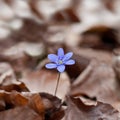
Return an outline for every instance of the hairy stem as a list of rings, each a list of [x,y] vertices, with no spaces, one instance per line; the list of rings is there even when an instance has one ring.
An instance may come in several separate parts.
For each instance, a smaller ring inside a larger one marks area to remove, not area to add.
[[[56,84],[55,94],[54,95],[56,96],[57,91],[59,83],[60,77],[60,73],[58,73],[57,86]]]

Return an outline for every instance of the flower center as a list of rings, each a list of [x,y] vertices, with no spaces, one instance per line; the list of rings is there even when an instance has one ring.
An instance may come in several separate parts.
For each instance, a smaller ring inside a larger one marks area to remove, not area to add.
[[[63,61],[61,60],[59,60],[59,64],[63,64]]]

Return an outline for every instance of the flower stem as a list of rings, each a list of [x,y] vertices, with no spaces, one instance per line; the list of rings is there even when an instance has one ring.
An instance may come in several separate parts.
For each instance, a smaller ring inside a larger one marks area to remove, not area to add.
[[[54,95],[56,96],[57,91],[59,83],[60,77],[60,73],[58,73],[57,86],[56,84],[55,94]]]

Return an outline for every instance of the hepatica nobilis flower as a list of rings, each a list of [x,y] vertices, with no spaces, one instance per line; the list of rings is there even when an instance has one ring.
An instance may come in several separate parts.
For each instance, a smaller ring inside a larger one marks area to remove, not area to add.
[[[52,62],[47,64],[46,63],[46,68],[51,69],[52,69],[56,68],[60,73],[65,71],[65,66],[67,65],[71,65],[75,64],[75,61],[72,59],[71,58],[73,54],[72,52],[67,52],[69,53],[64,54],[64,52],[63,48],[59,48],[56,56],[56,54],[50,54],[48,55],[48,59]]]
[[[55,97],[56,95],[58,86],[60,77],[60,73],[64,72],[65,70],[65,66],[67,65],[71,65],[75,64],[75,61],[72,59],[71,58],[73,54],[72,52],[67,52],[69,53],[64,54],[64,52],[63,48],[59,48],[56,56],[56,54],[49,54],[48,57],[48,59],[52,62],[45,65],[45,67],[49,69],[55,69],[55,68],[59,71],[58,80],[57,78],[57,83],[55,91]]]

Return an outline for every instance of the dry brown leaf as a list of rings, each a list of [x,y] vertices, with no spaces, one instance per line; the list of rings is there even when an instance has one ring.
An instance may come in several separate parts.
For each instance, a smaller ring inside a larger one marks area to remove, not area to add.
[[[87,59],[91,61],[91,60],[96,59],[99,61],[104,62],[111,65],[112,64],[113,56],[112,52],[108,51],[101,50],[97,50],[90,48],[79,48],[75,47],[77,48],[72,49],[76,55],[84,57]]]
[[[5,62],[0,62],[0,85],[4,86],[5,85],[9,85],[13,83],[13,84],[17,83],[15,84],[21,83],[16,80],[16,75],[15,77],[14,71],[9,63]]]
[[[5,62],[0,62],[0,89],[3,90],[10,92],[10,91],[15,90],[20,92],[23,91],[29,91],[25,85],[25,84],[21,82],[16,79],[16,76],[13,69],[12,68],[12,67],[9,63]]]
[[[111,50],[119,46],[119,41],[117,37],[117,30],[116,30],[112,28],[110,28],[106,26],[96,26],[92,27],[83,33],[83,37],[81,41],[80,46],[85,47],[89,47],[97,49]]]
[[[55,90],[57,82],[58,74],[58,73],[53,70],[49,71],[51,70],[42,69],[41,70],[31,71],[25,72],[24,70],[24,74],[22,78],[21,79],[22,82],[25,83],[25,84],[31,92],[46,92],[54,95]],[[60,80],[57,93],[57,96],[61,98],[61,99],[65,99],[64,98],[68,91],[70,86],[69,79],[66,73],[62,73],[60,77]]]
[[[15,115],[19,113],[17,111],[22,109],[24,111],[26,112],[26,115],[22,113],[22,112],[21,110],[21,114],[20,117],[18,114],[18,120],[23,117],[25,117],[27,118],[28,117],[30,119],[29,117],[30,116],[26,116],[28,115],[29,115],[28,112],[29,111],[31,111],[31,113],[34,113],[31,117],[35,115],[36,116],[39,118],[41,118],[41,120],[43,120],[44,116],[44,112],[45,112],[44,106],[41,98],[39,94],[34,94],[28,93],[30,94],[29,96],[25,94],[21,94],[18,92],[10,92],[0,91],[0,99],[4,104],[1,103],[0,106],[2,108],[0,114],[0,118],[4,118],[5,120],[8,119],[12,119],[12,116],[14,120],[14,115],[15,113]],[[13,112],[13,114],[10,115],[11,112]],[[3,110],[4,107],[4,112]]]
[[[96,97],[97,100],[100,101],[111,104],[114,106],[115,103],[119,103],[120,98],[119,89],[119,84],[116,80],[116,77],[114,71],[112,67],[104,63],[99,62],[95,61],[89,65],[77,79],[73,84],[70,93],[73,95],[78,95],[85,94],[91,97]],[[119,108],[119,106],[115,106],[117,107],[118,110]]]
[[[0,120],[120,120],[120,82],[119,55],[115,57],[114,65],[112,62],[112,51],[116,48],[120,46],[119,35],[119,4],[118,0],[97,0],[87,2],[90,0],[69,0],[59,1],[35,0],[20,1],[12,0],[1,0],[0,8],[2,8],[0,14],[0,86]],[[61,46],[66,52],[71,50],[74,54],[72,58],[76,60],[76,64],[71,66],[66,66],[66,72],[62,73],[60,77],[60,82],[56,97],[54,94],[57,81],[57,71],[53,70],[48,70],[44,67],[47,62],[47,54],[56,52]],[[65,101],[64,97],[69,94],[74,97],[69,97],[69,95]],[[62,99],[57,98],[57,96]],[[113,64],[114,69],[112,68]],[[76,98],[75,96],[80,98]]]
[[[66,71],[70,77],[72,79],[70,79],[72,83],[74,80],[75,82],[75,80],[81,73],[88,65],[90,63],[90,59],[81,55],[77,54],[77,51],[72,50],[74,54],[73,57],[73,58],[75,61],[75,65],[69,66],[66,67]]]
[[[45,120],[43,118],[32,109],[26,106],[22,106],[20,107],[16,107],[16,108],[1,112],[0,113],[0,119],[3,120],[25,120],[23,119],[32,120]]]
[[[62,101],[58,98],[55,96],[45,93],[40,93],[40,95],[42,99],[45,109],[46,113],[45,114],[45,118],[48,120],[61,120],[62,117],[63,119],[64,113],[64,109],[62,107]]]
[[[77,98],[67,97],[67,98],[66,102],[68,106],[65,114],[64,120],[105,120],[103,119],[108,120],[119,120],[120,118],[120,113],[116,110],[109,104],[106,104],[101,102],[97,102],[97,104],[95,105],[87,105],[82,102],[81,99]]]

